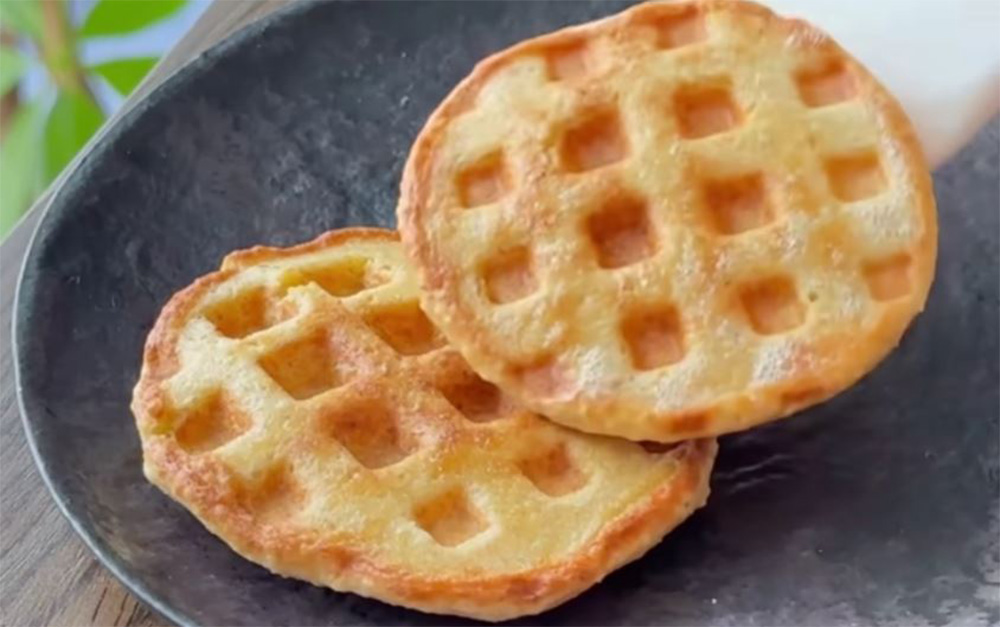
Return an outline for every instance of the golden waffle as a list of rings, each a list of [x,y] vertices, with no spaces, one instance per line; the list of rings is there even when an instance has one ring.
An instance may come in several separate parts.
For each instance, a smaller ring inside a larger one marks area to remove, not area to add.
[[[909,322],[923,307],[932,278],[936,249],[936,217],[930,177],[912,130],[900,107],[866,70],[827,37],[804,22],[783,19],[750,2],[644,4],[612,17],[526,41],[485,60],[443,102],[418,136],[405,170],[398,215],[403,241],[420,274],[425,310],[475,371],[530,408],[576,429],[665,442],[742,429],[824,400],[859,379],[896,345]]]
[[[707,439],[657,451],[627,441],[573,432],[520,409],[493,386],[477,378],[419,310],[417,283],[393,231],[350,228],[289,249],[255,248],[228,256],[221,270],[200,279],[169,301],[150,336],[133,406],[143,444],[145,476],[188,509],[237,552],[277,573],[423,610],[497,620],[541,611],[576,595],[614,569],[642,554],[705,501],[716,443]]]

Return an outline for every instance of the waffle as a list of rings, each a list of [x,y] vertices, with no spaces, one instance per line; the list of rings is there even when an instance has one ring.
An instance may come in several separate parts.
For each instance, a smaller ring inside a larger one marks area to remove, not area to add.
[[[751,2],[644,4],[609,18],[522,42],[481,62],[435,111],[417,138],[405,168],[398,217],[406,252],[419,269],[425,311],[476,372],[533,410],[584,431],[667,442],[734,431],[781,417],[830,397],[869,372],[895,345],[928,296],[936,253],[936,212],[928,169],[907,118],[890,94],[839,46],[805,22],[784,19]]]
[[[142,441],[145,475],[240,554],[280,574],[430,612],[497,620],[538,612],[577,595],[617,567],[641,555],[705,501],[716,443],[708,439],[662,449],[571,431],[527,412],[473,373],[421,312],[416,281],[394,232],[372,229],[345,229],[289,249],[255,248],[228,256],[220,269],[178,293],[166,306],[149,337],[133,407]]]

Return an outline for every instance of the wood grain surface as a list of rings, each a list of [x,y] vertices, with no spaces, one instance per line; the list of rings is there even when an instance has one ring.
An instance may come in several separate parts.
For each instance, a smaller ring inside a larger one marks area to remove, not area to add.
[[[0,626],[165,625],[165,621],[148,610],[99,564],[57,509],[34,464],[24,436],[15,393],[11,349],[11,318],[16,281],[29,240],[53,193],[65,178],[60,176],[0,245]],[[215,0],[191,29],[160,62],[115,115],[109,119],[90,146],[127,111],[184,63],[241,27],[277,9],[293,0]],[[75,168],[75,161],[65,172]]]

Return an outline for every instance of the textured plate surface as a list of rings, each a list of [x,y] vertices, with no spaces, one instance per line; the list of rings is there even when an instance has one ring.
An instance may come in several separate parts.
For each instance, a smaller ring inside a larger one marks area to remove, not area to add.
[[[285,245],[346,224],[392,225],[399,173],[410,142],[433,107],[480,57],[522,38],[613,12],[619,6],[603,3],[383,3],[327,3],[298,7],[253,28],[204,56],[160,89],[113,130],[69,181],[40,226],[22,278],[15,323],[16,359],[27,431],[58,501],[99,556],[141,596],[173,621],[192,624],[440,624],[448,621],[278,578],[238,557],[141,477],[139,440],[128,407],[146,333],[169,294],[217,265],[225,252],[257,243]],[[529,622],[584,624],[785,625],[854,623],[991,625],[999,621],[998,471],[998,129],[997,122],[935,178],[941,226],[938,276],[927,307],[895,353],[858,386],[795,420],[723,439],[710,504],[653,551],[580,598]]]

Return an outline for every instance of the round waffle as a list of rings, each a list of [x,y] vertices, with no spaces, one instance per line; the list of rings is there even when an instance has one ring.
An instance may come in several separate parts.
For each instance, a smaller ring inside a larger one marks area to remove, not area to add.
[[[538,612],[577,595],[617,567],[641,555],[705,501],[716,443],[708,439],[664,449],[570,431],[526,411],[473,373],[421,312],[416,281],[393,231],[348,228],[289,249],[255,248],[227,256],[221,270],[196,281],[168,302],[149,337],[132,405],[143,445],[145,475],[240,554],[280,574],[422,610],[496,620]]]
[[[404,173],[398,214],[403,241],[420,274],[425,311],[476,371],[534,410],[579,430],[667,442],[742,429],[822,401],[855,382],[889,352],[924,304],[933,277],[937,226],[931,179],[910,125],[898,104],[866,70],[826,36],[802,21],[783,19],[754,3],[730,1],[641,5],[609,18],[520,43],[483,61],[440,105],[417,138]]]

